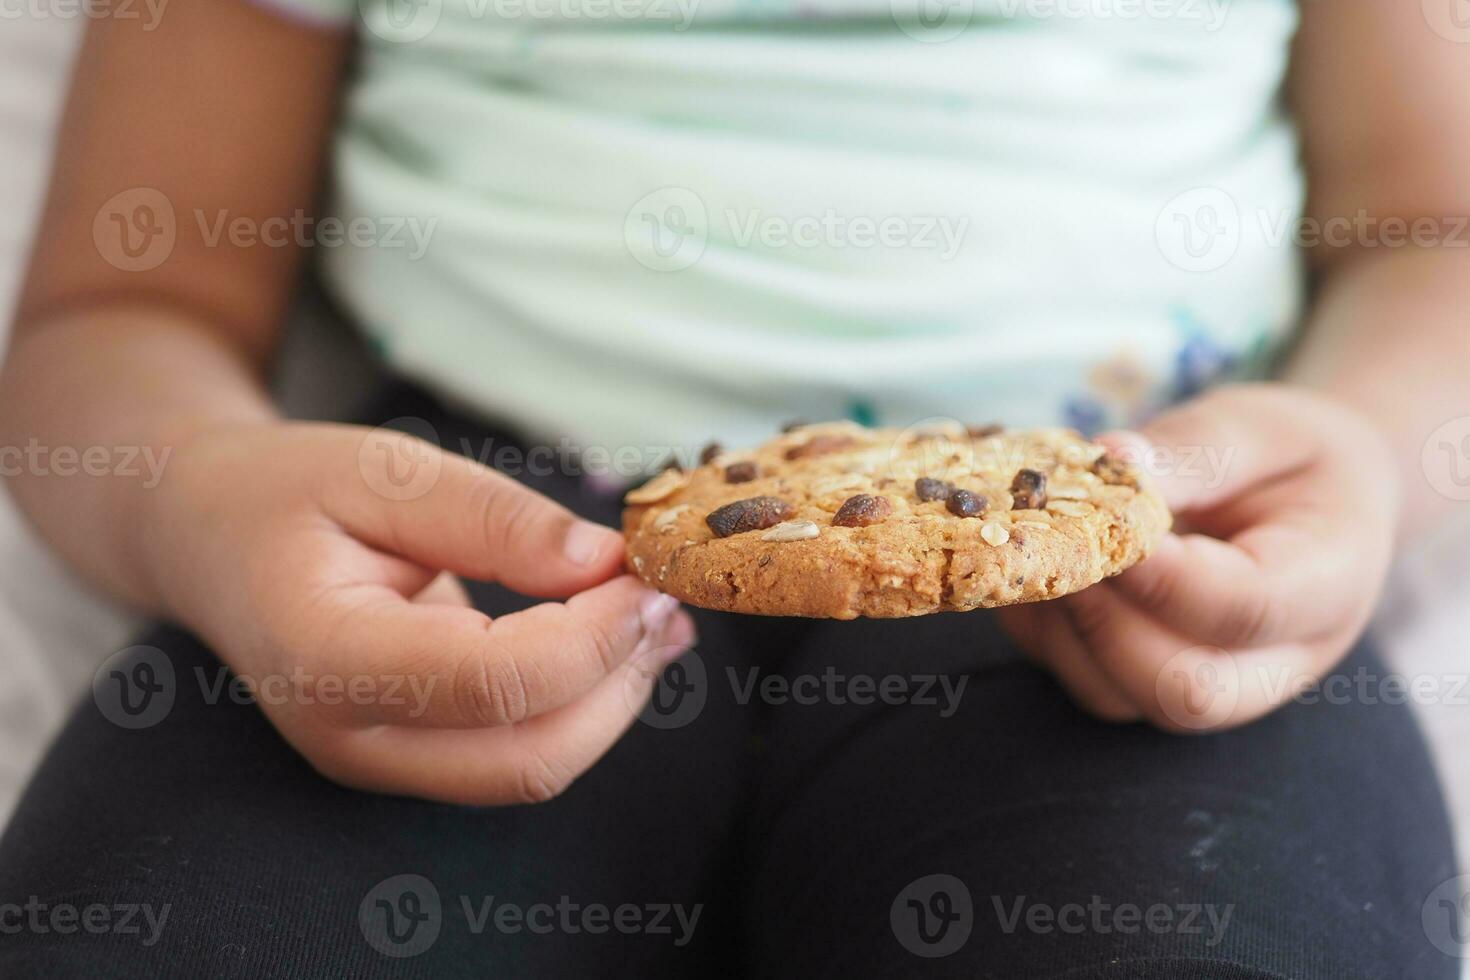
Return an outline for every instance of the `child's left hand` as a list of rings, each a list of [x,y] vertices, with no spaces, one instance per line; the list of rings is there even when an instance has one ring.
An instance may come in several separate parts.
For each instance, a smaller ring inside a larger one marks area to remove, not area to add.
[[[1125,433],[1103,438],[1119,452],[1135,453],[1174,511],[1177,525],[1150,558],[1115,578],[1063,599],[1002,609],[1003,623],[1025,650],[1052,671],[1082,707],[1110,721],[1144,719],[1176,732],[1215,730],[1243,724],[1281,706],[1332,667],[1358,638],[1373,611],[1391,560],[1399,513],[1397,470],[1384,438],[1362,417],[1320,396],[1278,384],[1223,388],[1162,415],[1137,435]]]

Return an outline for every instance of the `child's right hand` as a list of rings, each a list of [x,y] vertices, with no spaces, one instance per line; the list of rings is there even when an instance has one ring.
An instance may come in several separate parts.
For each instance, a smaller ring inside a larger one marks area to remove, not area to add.
[[[199,633],[240,676],[275,679],[261,705],[281,733],[324,775],[355,787],[477,805],[535,802],[555,797],[626,731],[664,664],[694,642],[693,623],[672,598],[655,593],[621,570],[623,545],[617,532],[587,522],[500,474],[400,433],[335,425],[270,424],[209,431],[176,448],[148,505],[144,564],[173,616]],[[455,578],[445,572],[499,582],[526,595],[564,599],[493,619],[473,609]]]

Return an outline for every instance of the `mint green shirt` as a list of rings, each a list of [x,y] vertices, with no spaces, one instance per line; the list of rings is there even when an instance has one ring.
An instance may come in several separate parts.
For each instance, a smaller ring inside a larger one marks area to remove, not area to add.
[[[365,42],[335,147],[334,210],[388,229],[416,220],[419,230],[321,250],[328,284],[394,366],[451,398],[545,436],[618,448],[761,440],[783,420],[843,417],[901,426],[932,416],[1094,428],[1132,422],[1223,377],[1259,372],[1298,319],[1303,278],[1290,233],[1303,199],[1295,135],[1278,102],[1297,14],[1290,0],[418,0],[268,0],[308,18],[350,20]]]

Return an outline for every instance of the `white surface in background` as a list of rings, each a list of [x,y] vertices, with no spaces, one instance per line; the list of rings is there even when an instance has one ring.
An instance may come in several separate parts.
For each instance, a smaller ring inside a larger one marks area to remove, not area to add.
[[[1403,557],[1396,568],[1378,620],[1378,631],[1390,668],[1411,680],[1417,676],[1430,678],[1440,695],[1431,703],[1417,705],[1419,716],[1439,769],[1456,831],[1461,869],[1470,869],[1470,752],[1470,657],[1470,516],[1452,527],[1447,527]],[[1470,962],[1466,963],[1465,977],[1470,978]]]
[[[33,765],[88,684],[97,662],[124,642],[131,626],[121,611],[83,590],[70,574],[47,553],[4,494],[0,492],[0,827],[4,824]],[[0,341],[7,335],[17,286],[49,165],[49,150],[67,74],[80,36],[80,20],[24,16],[0,21],[0,207]]]
[[[87,592],[45,552],[0,493],[0,827],[4,824],[27,775],[72,704],[83,695],[96,664],[124,643],[132,624],[120,611]],[[6,19],[0,32],[0,194],[0,318],[0,339],[8,323],[32,222],[41,197],[52,131],[81,22],[76,19]],[[1381,620],[1392,663],[1401,672],[1449,677],[1470,672],[1470,528],[1468,524],[1405,558]],[[1461,840],[1470,842],[1470,761],[1460,749],[1470,742],[1470,706],[1459,702],[1421,706],[1421,713],[1447,785]]]

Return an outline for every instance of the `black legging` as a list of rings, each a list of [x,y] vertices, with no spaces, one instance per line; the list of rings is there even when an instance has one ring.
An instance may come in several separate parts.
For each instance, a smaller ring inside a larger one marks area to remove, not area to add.
[[[984,613],[851,623],[768,620],[698,613],[701,645],[667,677],[657,703],[605,759],[559,799],[537,807],[466,809],[347,791],[319,778],[250,705],[213,692],[219,662],[191,636],[161,627],[139,641],[164,653],[174,667],[174,705],[157,725],[129,731],[107,720],[91,698],[80,707],[41,768],[0,845],[0,977],[698,977],[1235,978],[1455,978],[1459,964],[1432,944],[1420,915],[1431,892],[1456,872],[1443,804],[1410,711],[1381,704],[1294,704],[1241,731],[1193,738],[1095,722],[1073,707],[1048,677],[1019,658]],[[487,434],[405,390],[381,414],[426,418],[451,448]],[[583,494],[577,481],[561,476],[526,481],[592,518],[613,521],[618,503]],[[497,614],[525,603],[493,588],[473,588],[478,604]],[[1372,653],[1359,648],[1343,669],[1382,671]]]

